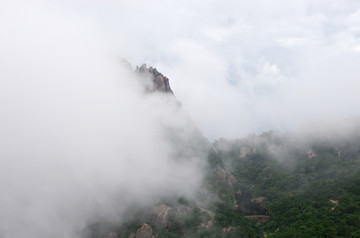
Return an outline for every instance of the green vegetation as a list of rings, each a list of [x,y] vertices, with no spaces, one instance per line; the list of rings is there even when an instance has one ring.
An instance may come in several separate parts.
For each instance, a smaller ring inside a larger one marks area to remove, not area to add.
[[[273,137],[270,133],[262,143],[251,143],[247,141],[229,142],[223,141],[217,143],[217,157],[222,159],[219,163],[232,165],[232,171],[243,191],[248,191],[255,197],[265,197],[263,204],[270,212],[270,220],[260,226],[269,237],[359,237],[360,223],[360,152],[359,139],[346,143],[338,142],[318,142],[305,148],[300,148]],[[249,153],[245,156],[241,156],[241,148],[257,149],[255,153]],[[271,152],[274,147],[278,149],[275,153]],[[221,150],[224,145],[229,149]],[[213,154],[210,160],[214,161]],[[312,153],[311,157],[308,151]]]
[[[196,206],[196,202],[183,198],[170,199],[168,204],[174,208],[169,215],[169,225],[165,227],[148,222],[157,238],[168,237],[172,238],[191,237],[223,238],[238,237],[267,237],[271,238],[288,237],[360,237],[360,138],[352,137],[345,140],[315,140],[305,143],[295,139],[289,140],[289,136],[282,136],[269,132],[259,136],[252,136],[243,140],[233,141],[220,140],[213,143],[213,147],[208,151],[208,169],[204,185],[215,198],[206,209],[215,213],[214,218]],[[119,237],[128,237],[131,232],[135,232],[141,225],[139,219],[110,229],[116,229]],[[191,210],[184,216],[178,217],[174,211],[176,207],[181,205]],[[91,226],[93,237],[106,237],[98,232],[99,224]],[[264,217],[265,221],[255,219],[254,215]],[[247,216],[252,216],[250,221]]]

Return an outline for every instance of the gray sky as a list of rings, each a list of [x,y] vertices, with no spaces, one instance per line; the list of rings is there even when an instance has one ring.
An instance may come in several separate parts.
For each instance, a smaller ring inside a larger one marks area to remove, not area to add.
[[[246,0],[222,1],[133,1],[60,1],[55,7],[59,11],[82,18],[97,27],[117,54],[126,58],[134,65],[144,62],[153,65],[170,78],[172,86],[178,98],[207,137],[211,139],[222,137],[240,137],[254,132],[258,133],[270,129],[296,129],[306,123],[333,118],[359,116],[360,95],[357,91],[360,87],[360,2],[356,0],[330,0],[324,1],[296,0],[250,1]]]
[[[326,118],[358,116],[360,99],[359,89],[360,61],[360,2],[356,0],[330,0],[324,1],[296,0],[250,1],[246,0],[222,1],[159,1],[132,0],[112,1],[76,1],[33,1],[27,5],[36,8],[47,8],[64,16],[70,24],[75,19],[81,21],[84,26],[97,30],[93,37],[105,39],[110,54],[118,55],[127,59],[134,65],[144,63],[155,66],[169,78],[176,95],[206,136],[211,139],[222,137],[240,137],[254,132],[258,133],[270,129],[295,129],[307,122]],[[23,3],[19,8],[25,8]],[[80,32],[84,29],[75,29]]]
[[[188,127],[189,119],[187,113],[177,110],[178,104],[163,95],[144,95],[138,79],[132,72],[122,68],[118,57],[107,44],[107,40],[96,23],[77,14],[72,14],[46,3],[2,1],[0,5],[0,192],[0,238],[27,237],[33,238],[46,237],[75,238],[88,223],[105,219],[120,222],[131,205],[150,205],[166,195],[194,196],[202,181],[201,164],[198,157],[174,159],[174,146],[164,133],[164,127],[173,129],[187,141],[192,129]]]
[[[119,67],[119,57],[125,58],[134,65],[144,63],[154,66],[169,78],[173,90],[192,119],[210,140],[222,137],[239,137],[272,129],[298,129],[305,124],[338,126],[343,124],[344,118],[350,120],[359,116],[360,105],[360,2],[347,0],[312,1],[308,0],[240,1],[140,1],[134,0],[112,1],[89,1],[1,0],[0,5],[0,176],[0,237],[73,237],[93,216],[114,217],[122,213],[130,202],[145,203],[172,192],[192,196],[201,182],[201,173],[193,160],[178,164],[171,161],[172,147],[162,133],[163,124],[186,131],[189,122],[188,115],[182,112],[174,113],[174,107],[158,97],[144,98],[133,76]]]

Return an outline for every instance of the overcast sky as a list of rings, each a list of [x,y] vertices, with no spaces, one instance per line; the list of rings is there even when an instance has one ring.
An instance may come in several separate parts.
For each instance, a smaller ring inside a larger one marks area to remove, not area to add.
[[[153,65],[170,78],[172,86],[178,98],[207,137],[212,139],[222,137],[238,137],[254,132],[258,133],[270,129],[295,129],[305,123],[315,120],[328,120],[335,117],[349,117],[358,116],[360,111],[360,95],[357,91],[360,87],[360,2],[356,0],[341,0],[311,1],[305,0],[241,1],[134,1],[92,1],[63,2],[59,6],[65,12],[83,16],[96,23],[118,53],[129,60],[133,64],[147,63]]]
[[[87,1],[78,0],[72,1],[26,1],[27,5],[19,4],[20,12],[26,11],[26,7],[47,9],[47,11],[62,14],[70,22],[75,19],[83,22],[84,26],[96,29],[95,37],[105,39],[110,53],[128,59],[134,66],[143,63],[154,66],[170,78],[171,85],[176,95],[206,136],[211,139],[222,137],[238,137],[271,129],[293,129],[310,121],[328,118],[358,116],[360,111],[360,95],[357,91],[360,87],[360,2],[356,0],[321,0],[317,1],[303,0],[284,0],[262,1],[254,0],[210,1],[161,1],[129,0]],[[55,30],[60,26],[48,27],[43,31]],[[29,25],[29,32],[33,26]],[[75,29],[80,32],[84,29]]]
[[[212,140],[222,137],[234,138],[271,129],[294,130],[310,123],[315,128],[326,125],[342,126],[351,131],[352,125],[343,121],[360,117],[360,0],[337,0],[209,1],[89,0],[0,0],[0,233],[0,237],[77,237],[79,231],[92,221],[106,217],[121,218],[131,202],[145,204],[169,193],[193,196],[201,183],[201,164],[197,164],[197,157],[173,162],[173,145],[163,134],[164,126],[180,129],[178,135],[188,142],[189,115],[206,137]],[[144,97],[135,77],[120,67],[120,57],[127,59],[134,66],[144,63],[154,66],[169,78],[173,90],[187,113],[174,110],[174,106],[157,96]]]

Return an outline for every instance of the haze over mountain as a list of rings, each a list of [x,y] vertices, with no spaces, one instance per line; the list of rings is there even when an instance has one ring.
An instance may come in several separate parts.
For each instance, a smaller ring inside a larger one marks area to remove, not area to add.
[[[172,139],[190,143],[197,132],[185,111],[181,110],[173,95],[159,94],[144,94],[144,87],[141,80],[151,80],[121,66],[121,59],[107,55],[105,41],[100,41],[94,28],[76,17],[70,17],[41,9],[36,5],[17,6],[18,15],[14,10],[15,3],[5,2],[1,8],[1,43],[0,99],[1,103],[0,134],[0,191],[2,195],[0,199],[0,237],[78,237],[81,231],[89,222],[107,217],[122,220],[129,207],[149,204],[166,194],[194,196],[202,180],[202,167],[201,154],[180,154],[181,148],[175,147]]]
[[[269,2],[243,0],[222,2],[212,1],[165,1],[105,1],[42,1],[2,1],[2,49],[4,57],[11,58],[7,53],[12,47],[20,49],[18,58],[55,48],[69,48],[69,41],[73,41],[93,47],[102,46],[98,50],[99,54],[119,55],[127,60],[133,65],[144,63],[160,69],[164,75],[172,79],[172,83],[178,97],[206,137],[212,139],[223,137],[241,137],[254,132],[258,133],[271,129],[295,129],[310,122],[334,120],[336,125],[341,125],[342,118],[358,116],[360,111],[356,106],[360,101],[357,91],[359,87],[359,45],[358,32],[360,3],[356,0],[342,0],[320,1],[296,0],[291,2],[280,0]],[[25,39],[35,42],[39,42],[33,53],[21,48]],[[45,43],[48,36],[57,32],[58,44]],[[106,47],[107,51],[100,50]]]
[[[233,181],[242,177],[251,184],[251,176],[239,164],[238,155],[249,163],[245,167],[260,158],[261,170],[269,166],[275,171],[281,171],[264,152],[256,147],[274,139],[277,163],[287,161],[287,148],[277,146],[277,134],[255,136],[252,150],[243,158],[239,147],[244,141],[215,140],[222,137],[237,138],[269,130],[296,131],[295,136],[286,145],[297,153],[300,163],[299,167],[312,174],[318,167],[304,163],[303,144],[328,138],[339,143],[330,143],[333,148],[319,146],[317,154],[325,153],[338,166],[342,148],[351,148],[344,158],[345,168],[358,159],[357,139],[350,143],[349,138],[358,132],[360,56],[360,2],[356,0],[307,1],[297,0],[291,2],[279,0],[266,3],[262,1],[143,1],[81,1],[3,0],[0,5],[0,151],[0,237],[78,237],[85,227],[94,222],[110,219],[120,224],[134,207],[150,206],[167,196],[185,197],[191,201],[195,215],[215,221],[213,216],[199,212],[199,191],[205,193],[204,178],[214,181],[214,191],[219,192],[221,199],[233,205],[239,183]],[[263,177],[258,166],[255,187],[258,196]],[[218,229],[229,228],[231,222],[217,220]],[[123,57],[138,69],[121,67]],[[237,164],[238,174],[232,175],[232,163]],[[259,232],[255,226],[235,216],[248,226]],[[226,191],[218,190],[218,185],[224,183]],[[212,196],[205,204],[218,200]],[[268,226],[269,231],[276,230],[276,225]],[[184,204],[174,204],[173,210]],[[299,143],[301,149],[291,147]],[[279,139],[281,144],[286,136]]]

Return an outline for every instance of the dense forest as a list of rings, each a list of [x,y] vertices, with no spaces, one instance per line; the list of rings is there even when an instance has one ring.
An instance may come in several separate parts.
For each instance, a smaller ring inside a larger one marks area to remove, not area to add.
[[[274,133],[264,133],[263,135],[236,142],[220,141],[215,143],[215,151],[210,152],[209,159],[213,166],[227,164],[231,164],[231,171],[236,178],[242,193],[250,193],[253,200],[261,198],[261,206],[266,209],[269,220],[258,226],[268,237],[359,237],[360,219],[359,207],[360,203],[359,197],[360,193],[360,173],[359,169],[360,153],[359,138],[355,136],[345,139],[319,139],[306,144],[289,140],[282,136],[278,136]],[[221,218],[218,222],[229,221],[221,225],[234,225],[228,215],[220,209]],[[242,196],[237,196],[237,202],[240,206],[247,201],[241,200]],[[227,198],[229,194],[223,194],[222,197]],[[250,232],[247,236],[251,238]]]
[[[142,208],[127,222],[120,224],[101,222],[94,224],[90,227],[89,237],[165,237],[294,237],[360,237],[360,139],[356,134],[340,138],[328,137],[311,139],[271,132],[267,132],[257,136],[253,135],[241,140],[229,140],[221,139],[212,143],[208,152],[208,164],[204,186],[208,195],[212,197],[206,208],[200,207],[196,201],[189,200],[185,197],[167,198],[161,201],[162,206],[167,207],[169,212],[165,216],[160,212],[155,212],[155,216],[165,219],[162,224],[153,219],[154,214],[146,215],[151,208]],[[150,233],[141,235],[141,230],[145,223],[149,225]]]

